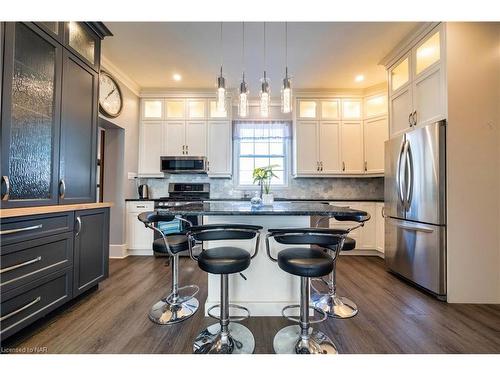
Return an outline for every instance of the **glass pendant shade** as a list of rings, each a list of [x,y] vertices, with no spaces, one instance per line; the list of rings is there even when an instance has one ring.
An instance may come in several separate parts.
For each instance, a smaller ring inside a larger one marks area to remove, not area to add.
[[[283,80],[283,84],[281,92],[281,109],[282,113],[291,113],[292,111],[292,92],[290,78],[289,80],[288,75],[287,73],[285,77]]]
[[[221,113],[225,112],[226,108],[225,91],[226,91],[225,84],[225,79],[222,75],[222,66],[221,68],[220,75],[217,79],[217,87],[216,106],[217,112]]]
[[[270,91],[270,87],[268,79],[266,77],[266,72],[264,72],[264,78],[262,79],[260,97],[260,113],[262,117],[268,117],[269,115],[270,99],[271,101]]]
[[[248,116],[248,112],[249,106],[248,99],[249,93],[248,86],[243,77],[243,79],[241,83],[240,83],[239,104],[238,108],[239,116],[240,117],[246,117]]]

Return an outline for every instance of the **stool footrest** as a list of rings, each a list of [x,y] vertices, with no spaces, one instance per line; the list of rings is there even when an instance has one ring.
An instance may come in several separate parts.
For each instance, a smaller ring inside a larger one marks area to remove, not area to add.
[[[240,309],[238,310],[242,310],[247,314],[244,316],[230,316],[229,319],[230,322],[237,322],[242,321],[249,318],[250,316],[250,311],[246,308],[242,306],[234,304],[229,304],[229,308]],[[218,308],[220,309],[221,305],[217,304],[212,306],[207,310],[207,315],[215,319],[220,320],[220,316],[214,315],[211,312],[213,309]]]
[[[295,304],[293,305],[289,305],[285,306],[282,310],[282,316],[287,319],[294,322],[301,323],[300,319],[286,314],[286,310],[294,308],[299,308],[302,306],[299,304]],[[309,322],[310,324],[314,324],[322,322],[326,320],[328,316],[327,315],[324,311],[320,309],[313,306],[309,306],[311,308],[317,312],[322,315],[322,318],[315,320],[310,320]]]
[[[167,296],[164,300],[166,302],[172,305],[179,305],[193,298],[197,295],[199,291],[199,287],[197,285],[191,284],[193,285],[188,285],[178,288],[177,293],[177,300],[173,301],[174,294],[173,292]],[[192,289],[191,293],[187,295],[183,296],[182,297],[181,292],[186,290],[187,289]]]

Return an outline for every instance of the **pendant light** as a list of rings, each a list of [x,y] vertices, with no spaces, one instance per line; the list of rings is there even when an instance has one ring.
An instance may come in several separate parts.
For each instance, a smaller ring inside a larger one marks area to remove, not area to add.
[[[268,117],[269,115],[270,99],[271,101],[270,92],[270,88],[269,81],[266,75],[266,24],[264,21],[264,74],[261,80],[260,103],[260,113],[262,117]]]
[[[292,109],[292,94],[291,83],[290,79],[288,75],[287,56],[288,38],[288,26],[286,21],[285,24],[285,78],[283,79],[283,83],[281,91],[281,109],[282,113],[291,113]]]
[[[216,105],[216,109],[219,114],[225,113],[226,109],[225,91],[226,91],[225,79],[222,74],[223,62],[223,54],[222,31],[222,21],[220,24],[220,45],[221,59],[220,74],[217,78],[217,82]]]
[[[249,106],[248,101],[249,91],[247,83],[245,81],[245,25],[243,21],[242,26],[242,68],[243,72],[242,77],[242,82],[240,83],[239,100],[238,111],[239,117],[243,117],[243,118],[248,116],[248,110]]]

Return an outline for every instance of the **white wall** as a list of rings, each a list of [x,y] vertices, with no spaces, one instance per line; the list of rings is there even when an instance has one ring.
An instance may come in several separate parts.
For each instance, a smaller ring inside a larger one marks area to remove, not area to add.
[[[447,144],[448,208],[448,302],[487,303],[500,303],[500,113],[500,23],[446,23],[447,49],[448,101],[448,140]]]
[[[136,188],[136,181],[128,179],[128,172],[137,173],[138,159],[139,115],[139,102],[138,91],[125,79],[120,79],[124,74],[119,71],[107,60],[103,58],[102,68],[110,73],[118,80],[123,96],[123,108],[121,113],[118,117],[113,119],[107,118],[100,114],[100,117],[114,124],[116,128],[106,129],[106,138],[104,197],[104,201],[112,201],[114,205],[111,210],[110,246],[124,246],[126,239],[125,224],[126,220],[125,205],[125,198],[135,196]],[[123,82],[127,82],[128,86]]]

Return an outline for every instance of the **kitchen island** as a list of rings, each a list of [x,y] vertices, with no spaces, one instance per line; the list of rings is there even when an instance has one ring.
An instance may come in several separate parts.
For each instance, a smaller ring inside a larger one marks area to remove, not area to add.
[[[200,203],[182,205],[165,210],[179,216],[203,216],[203,224],[250,224],[263,226],[262,234],[257,256],[252,261],[248,269],[243,272],[246,280],[238,274],[230,274],[229,291],[229,297],[230,303],[242,305],[248,308],[252,316],[281,316],[281,311],[284,306],[299,303],[300,278],[282,271],[277,264],[271,261],[266,254],[264,237],[268,228],[303,227],[311,227],[311,219],[318,216],[338,218],[355,215],[361,217],[366,217],[368,213],[344,207],[338,207],[323,203],[309,202],[276,202],[271,206],[252,207],[249,201],[232,201],[216,202],[207,201]],[[220,276],[208,274],[208,293],[205,305],[205,312],[212,306],[219,303],[220,295]],[[207,242],[203,245],[205,249],[219,246],[238,246],[252,252],[255,246],[255,241],[227,241]],[[281,247],[287,247],[271,240],[271,250],[274,257]],[[233,315],[238,311],[231,311]]]

